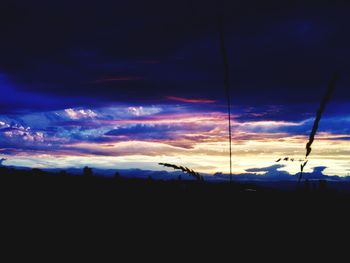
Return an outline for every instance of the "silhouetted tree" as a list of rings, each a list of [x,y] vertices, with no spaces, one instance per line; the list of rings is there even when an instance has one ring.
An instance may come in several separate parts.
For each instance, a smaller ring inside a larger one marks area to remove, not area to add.
[[[115,177],[113,178],[118,180],[121,179],[121,174],[117,171],[116,171],[113,177]]]
[[[87,166],[85,166],[83,170],[83,175],[86,176],[92,176],[93,175],[92,168],[90,168]]]

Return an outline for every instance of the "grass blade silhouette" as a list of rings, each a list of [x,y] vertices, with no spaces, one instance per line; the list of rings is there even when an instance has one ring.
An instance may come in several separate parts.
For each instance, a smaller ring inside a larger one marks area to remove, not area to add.
[[[188,168],[188,167],[179,166],[172,164],[164,163],[160,163],[158,164],[167,167],[172,168],[176,170],[181,170],[181,171],[190,175],[195,178],[199,181],[204,181],[204,178],[199,173],[194,171],[194,170]]]
[[[308,160],[307,160],[302,164],[301,164],[300,168],[300,172],[298,182],[299,184],[302,178],[304,168],[308,162]]]
[[[223,57],[224,71],[224,82],[227,100],[228,118],[229,138],[229,148],[230,168],[230,182],[232,182],[232,144],[231,117],[231,99],[230,92],[229,71],[229,66],[227,52],[225,44],[225,38],[222,19],[223,18],[219,17],[219,24],[220,42],[221,52]]]
[[[338,74],[335,74],[330,81],[328,85],[328,87],[321,101],[319,108],[316,113],[316,115],[313,126],[311,132],[309,136],[309,139],[306,145],[306,150],[305,161],[301,166],[301,170],[298,182],[300,182],[302,178],[303,172],[303,170],[306,165],[308,161],[307,159],[310,154],[312,150],[312,145],[315,139],[315,136],[317,132],[322,115],[326,107],[335,88],[336,82],[339,78]]]

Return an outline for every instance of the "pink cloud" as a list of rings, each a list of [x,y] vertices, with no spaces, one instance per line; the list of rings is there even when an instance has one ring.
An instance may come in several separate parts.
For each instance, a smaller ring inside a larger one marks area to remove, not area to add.
[[[66,114],[67,114],[70,119],[75,120],[87,118],[92,118],[97,117],[97,114],[93,111],[89,109],[83,110],[85,109],[73,109],[69,108],[64,110]]]
[[[180,101],[180,102],[193,103],[213,103],[217,102],[215,100],[205,99],[200,99],[202,98],[196,99],[191,99],[179,97],[171,96],[170,96],[165,97],[169,100]]]

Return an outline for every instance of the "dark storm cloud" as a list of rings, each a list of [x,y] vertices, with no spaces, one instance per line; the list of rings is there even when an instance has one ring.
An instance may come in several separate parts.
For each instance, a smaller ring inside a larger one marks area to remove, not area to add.
[[[350,5],[340,1],[289,1],[282,3],[278,1],[140,1],[9,1],[3,4],[0,13],[0,28],[2,35],[0,46],[0,73],[6,76],[11,86],[16,92],[8,102],[1,100],[0,109],[23,108],[35,109],[39,105],[44,109],[85,105],[101,105],[116,102],[154,102],[169,96],[192,99],[203,98],[220,101],[224,99],[222,64],[218,41],[217,18],[220,14],[224,20],[226,40],[231,69],[233,103],[237,105],[253,105],[307,103],[320,100],[313,94],[325,86],[330,74],[337,68],[343,76],[334,98],[347,100],[350,96],[348,86],[350,80],[347,73],[350,56],[348,26],[350,19],[346,11]],[[18,101],[16,94],[23,92],[31,95],[26,102]],[[29,100],[42,101],[35,104]]]

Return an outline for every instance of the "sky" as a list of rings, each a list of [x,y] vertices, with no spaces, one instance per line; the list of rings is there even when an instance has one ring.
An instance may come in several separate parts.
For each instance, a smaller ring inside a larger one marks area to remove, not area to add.
[[[350,174],[350,64],[350,18],[347,12],[350,5],[347,1],[228,1],[192,0],[162,1],[158,0],[100,1],[11,1],[3,2],[0,12],[0,158],[7,158],[4,164],[33,167],[81,167],[87,165],[94,167],[119,169],[136,168],[155,170],[164,170],[157,163],[164,162],[187,166],[202,173],[229,172],[227,108],[224,85],[223,60],[220,49],[218,19],[222,18],[228,55],[232,105],[232,135],[233,173],[240,173],[274,165],[277,159],[286,156],[297,159],[305,157],[305,147],[317,109],[329,81],[336,71],[340,76],[333,95],[323,115],[306,171],[312,171],[313,167],[325,166],[324,174],[344,176]],[[299,162],[284,162],[279,170],[295,173],[301,168]]]

